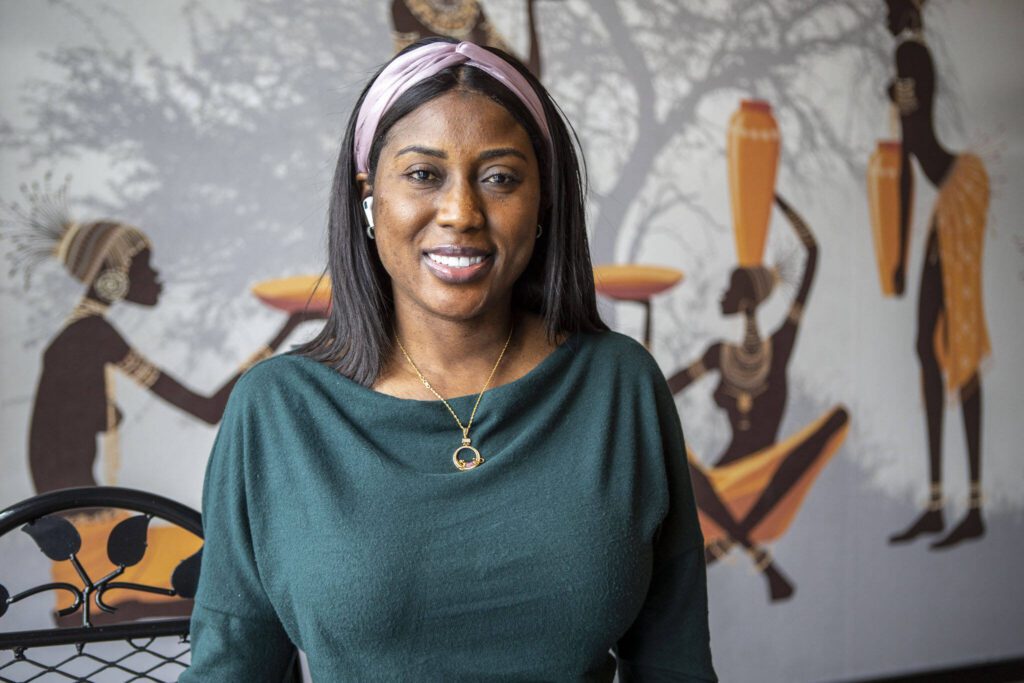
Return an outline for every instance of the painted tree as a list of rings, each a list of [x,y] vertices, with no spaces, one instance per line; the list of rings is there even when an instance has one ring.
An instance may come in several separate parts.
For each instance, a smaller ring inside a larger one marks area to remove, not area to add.
[[[108,200],[77,195],[71,182],[72,216],[113,217],[140,227],[153,238],[156,261],[163,275],[194,302],[163,322],[171,339],[201,339],[207,348],[218,349],[225,327],[239,320],[248,284],[257,279],[319,269],[323,264],[323,229],[330,179],[347,115],[363,82],[390,54],[383,6],[375,24],[357,2],[254,0],[237,17],[217,18],[196,2],[185,5],[191,58],[185,63],[171,62],[149,45],[130,18],[105,6],[85,9],[69,2],[56,3],[57,9],[74,15],[84,32],[79,44],[53,46],[40,52],[40,58],[58,71],[59,77],[29,81],[20,95],[31,124],[22,128],[0,119],[0,146],[24,154],[26,182],[52,168],[61,176],[68,161],[97,156],[105,161]],[[63,311],[68,298],[47,296],[56,288],[67,294],[59,278],[43,278],[29,294],[41,309]]]
[[[57,168],[68,159],[99,153],[110,161],[107,185],[114,200],[79,202],[80,211],[122,218],[152,233],[164,275],[199,304],[168,324],[168,331],[215,343],[226,316],[232,320],[259,263],[269,277],[322,267],[323,227],[329,182],[342,126],[360,85],[389,52],[386,1],[372,14],[357,2],[254,0],[236,17],[218,20],[198,3],[187,4],[191,60],[173,63],[150,47],[129,18],[108,9],[84,10],[66,1],[56,6],[77,15],[84,28],[82,44],[55,46],[41,54],[63,77],[32,81],[21,95],[33,123],[22,129],[0,120],[0,146],[28,153],[29,169]],[[545,80],[578,129],[592,169],[593,254],[595,262],[635,259],[653,234],[715,246],[727,229],[727,211],[709,205],[698,189],[681,185],[679,169],[722,154],[725,120],[709,118],[708,111],[734,107],[741,96],[770,99],[784,130],[786,167],[794,174],[840,173],[860,183],[863,139],[855,134],[859,113],[876,108],[890,49],[882,28],[881,5],[853,0],[706,3],[653,0],[590,3],[572,0],[537,4],[546,69]],[[865,75],[856,82],[829,82],[822,64]],[[675,228],[681,215],[716,239]],[[135,37],[128,49],[113,48],[115,32]],[[496,17],[516,15],[507,3],[493,3]],[[836,116],[836,100],[851,105],[845,115]]]

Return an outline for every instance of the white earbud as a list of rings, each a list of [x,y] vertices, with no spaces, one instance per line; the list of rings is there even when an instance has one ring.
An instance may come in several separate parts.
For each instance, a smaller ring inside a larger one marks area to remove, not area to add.
[[[373,214],[372,213],[373,199],[372,195],[362,200],[362,205],[366,219],[368,228],[373,228],[374,226]]]

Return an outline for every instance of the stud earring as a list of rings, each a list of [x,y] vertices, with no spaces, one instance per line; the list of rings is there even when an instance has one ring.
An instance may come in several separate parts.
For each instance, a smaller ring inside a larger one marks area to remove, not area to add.
[[[538,229],[536,235],[537,238],[540,238],[542,236],[543,230],[542,226],[538,223]]]

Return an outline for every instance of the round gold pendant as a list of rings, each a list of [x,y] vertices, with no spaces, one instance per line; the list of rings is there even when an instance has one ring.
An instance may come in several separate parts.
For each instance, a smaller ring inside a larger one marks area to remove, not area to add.
[[[454,451],[452,458],[455,465],[459,470],[464,471],[474,469],[485,461],[484,460],[477,449],[470,445],[469,439],[463,439],[462,445]],[[470,450],[474,455],[473,460],[463,460],[459,458],[459,453],[463,450]]]

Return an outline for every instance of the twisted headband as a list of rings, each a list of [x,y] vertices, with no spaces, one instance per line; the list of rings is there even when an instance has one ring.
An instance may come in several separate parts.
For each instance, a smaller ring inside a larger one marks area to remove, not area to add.
[[[369,153],[380,119],[409,88],[449,67],[462,64],[479,69],[499,81],[523,102],[534,118],[545,140],[550,144],[551,138],[541,100],[525,77],[510,64],[495,54],[473,43],[467,42],[454,43],[434,42],[410,51],[397,57],[386,66],[367,91],[357,117],[353,147],[357,172],[369,172]]]

